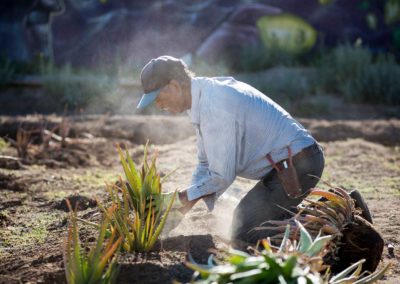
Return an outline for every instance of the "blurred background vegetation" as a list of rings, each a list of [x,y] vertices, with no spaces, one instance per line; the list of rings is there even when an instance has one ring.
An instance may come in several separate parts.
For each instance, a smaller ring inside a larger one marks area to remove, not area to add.
[[[263,9],[271,9],[270,6],[253,6],[258,2],[266,2],[270,4],[275,1],[238,1],[246,6],[246,22],[254,18],[252,25],[259,30],[259,38],[257,42],[236,48],[228,48],[211,61],[202,55],[201,49],[192,49],[185,53],[173,54],[184,59],[198,76],[233,76],[256,87],[294,114],[301,116],[329,115],[334,104],[355,104],[380,106],[386,108],[400,106],[400,71],[398,47],[400,43],[400,0],[385,0],[378,5],[373,1],[357,1],[356,9],[362,13],[366,27],[372,32],[377,30],[381,26],[391,31],[386,37],[390,39],[390,44],[374,45],[363,42],[363,37],[339,38],[333,44],[324,42],[323,37],[324,33],[299,17],[285,11],[271,12],[269,16],[253,16]],[[140,69],[149,57],[137,55],[128,59],[123,57],[123,53],[116,53],[105,60],[98,58],[95,66],[73,62],[57,61],[53,52],[39,52],[27,60],[19,60],[8,56],[0,55],[0,114],[22,114],[34,112],[53,113],[62,113],[67,106],[69,113],[117,113],[128,114],[143,113],[136,110],[135,105],[141,94],[139,78]],[[161,1],[151,1],[147,8],[145,4],[129,7],[138,11],[160,9]],[[339,1],[314,1],[324,10],[345,5]],[[214,29],[236,21],[237,8],[234,9]],[[71,8],[75,0],[55,1],[60,5],[59,14]],[[113,1],[93,1],[89,2],[104,9],[107,5],[111,5]],[[199,3],[184,4],[192,10],[200,11]],[[12,106],[9,97],[18,97],[18,107]],[[283,39],[279,37],[279,29],[283,29],[288,35]],[[396,111],[388,111],[388,116],[399,116]],[[284,1],[289,9],[294,5],[289,1]],[[161,49],[157,56],[169,51]],[[154,113],[154,108],[143,112]],[[79,6],[80,11],[87,9]],[[214,1],[221,6],[221,1]],[[28,8],[28,15],[32,14]]]
[[[194,58],[191,68],[199,76],[218,76],[229,75],[252,85],[297,115],[310,116],[329,112],[330,104],[334,98],[342,100],[346,103],[357,103],[376,104],[384,106],[400,106],[400,65],[391,53],[372,53],[369,49],[362,46],[346,43],[324,51],[307,59],[282,52],[281,50],[268,50],[261,47],[257,50],[245,51],[246,56],[242,56],[238,66],[230,66],[224,61],[213,64]],[[63,66],[56,66],[50,62],[39,58],[36,62],[29,64],[23,64],[4,60],[0,60],[0,90],[7,88],[8,84],[15,82],[20,78],[41,78],[42,87],[41,104],[50,105],[42,109],[52,112],[62,112],[67,105],[70,110],[80,110],[92,107],[86,111],[94,113],[114,112],[128,94],[120,89],[121,77],[131,81],[126,88],[139,89],[135,91],[140,93],[139,80],[140,66],[129,69],[116,65],[110,70],[97,70],[74,68],[67,64]],[[127,113],[136,111],[133,102],[130,108],[121,111]]]

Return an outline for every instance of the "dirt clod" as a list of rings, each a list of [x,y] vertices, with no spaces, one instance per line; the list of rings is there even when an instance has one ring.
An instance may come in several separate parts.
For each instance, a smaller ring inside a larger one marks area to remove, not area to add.
[[[18,158],[8,156],[0,155],[0,168],[12,170],[17,170],[26,168],[22,165],[22,164]]]
[[[394,248],[393,244],[389,244],[387,245],[388,253],[390,258],[394,258],[395,257]]]
[[[15,175],[11,174],[4,174],[0,172],[0,190],[8,190],[12,191],[21,192],[25,191],[27,186],[26,184],[22,182],[18,182],[17,178]]]
[[[13,224],[13,222],[7,215],[2,212],[0,212],[0,228],[3,228]]]
[[[97,202],[95,200],[85,196],[79,195],[72,195],[65,198],[60,201],[55,203],[53,207],[56,209],[61,210],[67,212],[69,212],[69,208],[67,204],[67,199],[68,199],[71,205],[72,209],[76,209],[78,211],[82,211],[88,209],[86,208],[91,208],[97,206]]]

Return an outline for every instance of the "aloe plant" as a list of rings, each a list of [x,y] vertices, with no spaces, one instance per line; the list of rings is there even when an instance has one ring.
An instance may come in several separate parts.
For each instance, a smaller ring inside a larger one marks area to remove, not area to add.
[[[164,207],[162,200],[162,191],[160,174],[156,171],[156,154],[149,165],[147,161],[147,143],[144,152],[144,158],[141,170],[138,170],[131,157],[127,149],[124,153],[120,147],[118,147],[119,156],[126,176],[126,182],[121,179],[119,185],[114,184],[106,186],[110,196],[113,210],[107,210],[100,205],[107,219],[112,223],[113,227],[119,235],[125,237],[121,247],[128,252],[145,252],[151,250],[160,236],[173,203],[174,198]]]
[[[289,239],[290,227],[287,226],[284,238],[279,248],[273,247],[267,239],[262,240],[263,250],[260,252],[256,250],[254,255],[244,252],[232,249],[226,263],[213,264],[214,261],[211,255],[207,265],[196,264],[193,260],[185,265],[196,271],[202,279],[191,283],[321,283],[319,272],[322,267],[322,253],[331,237],[329,236],[319,236],[313,240],[304,228],[301,232],[301,239],[297,245]]]
[[[77,222],[76,212],[70,210],[70,223],[67,236],[64,245],[64,263],[66,279],[68,284],[105,284],[114,283],[118,274],[118,268],[116,262],[116,258],[115,254],[119,247],[122,241],[122,237],[117,238],[115,229],[111,234],[107,241],[106,240],[109,224],[108,220],[104,220],[99,227],[99,234],[96,242],[91,248],[87,254],[80,244]],[[69,203],[68,204],[71,210],[71,207]]]
[[[198,280],[192,280],[192,283],[206,284],[211,283],[215,284],[234,283],[323,283],[331,284],[348,283],[373,283],[385,273],[389,266],[387,265],[379,271],[371,275],[363,276],[361,273],[362,264],[365,260],[361,260],[334,276],[329,273],[329,267],[324,264],[323,259],[328,250],[329,245],[333,237],[329,235],[322,236],[321,232],[314,240],[300,222],[296,221],[296,224],[300,231],[300,236],[299,240],[290,239],[291,226],[287,225],[279,248],[272,246],[269,240],[265,239],[260,241],[263,246],[263,251],[255,250],[255,254],[251,254],[241,251],[235,250],[231,250],[226,262],[218,263],[211,254],[206,265],[197,264],[191,259],[185,264],[195,271],[194,278],[201,278]]]

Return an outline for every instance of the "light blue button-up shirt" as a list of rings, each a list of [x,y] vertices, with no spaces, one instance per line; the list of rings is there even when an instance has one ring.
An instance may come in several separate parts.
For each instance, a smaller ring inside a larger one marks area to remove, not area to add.
[[[288,157],[287,146],[291,146],[293,156],[307,146],[312,145],[315,141],[308,131],[286,111],[268,97],[256,89],[231,77],[220,77],[214,78],[194,77],[191,86],[192,104],[189,115],[196,130],[198,155],[198,165],[193,174],[192,185],[187,189],[188,199],[193,200],[207,195],[204,199],[209,209],[213,209],[215,200],[231,185],[237,176],[252,179],[260,179],[268,173],[272,168],[265,156],[270,153],[274,161],[278,162]]]

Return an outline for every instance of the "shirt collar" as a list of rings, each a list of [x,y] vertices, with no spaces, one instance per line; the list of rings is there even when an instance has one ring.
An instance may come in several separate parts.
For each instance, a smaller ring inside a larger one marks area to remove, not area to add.
[[[198,77],[196,77],[191,79],[191,89],[192,103],[191,108],[189,114],[191,119],[191,123],[194,124],[199,124],[200,122],[200,116],[199,103],[201,95],[201,79]]]

